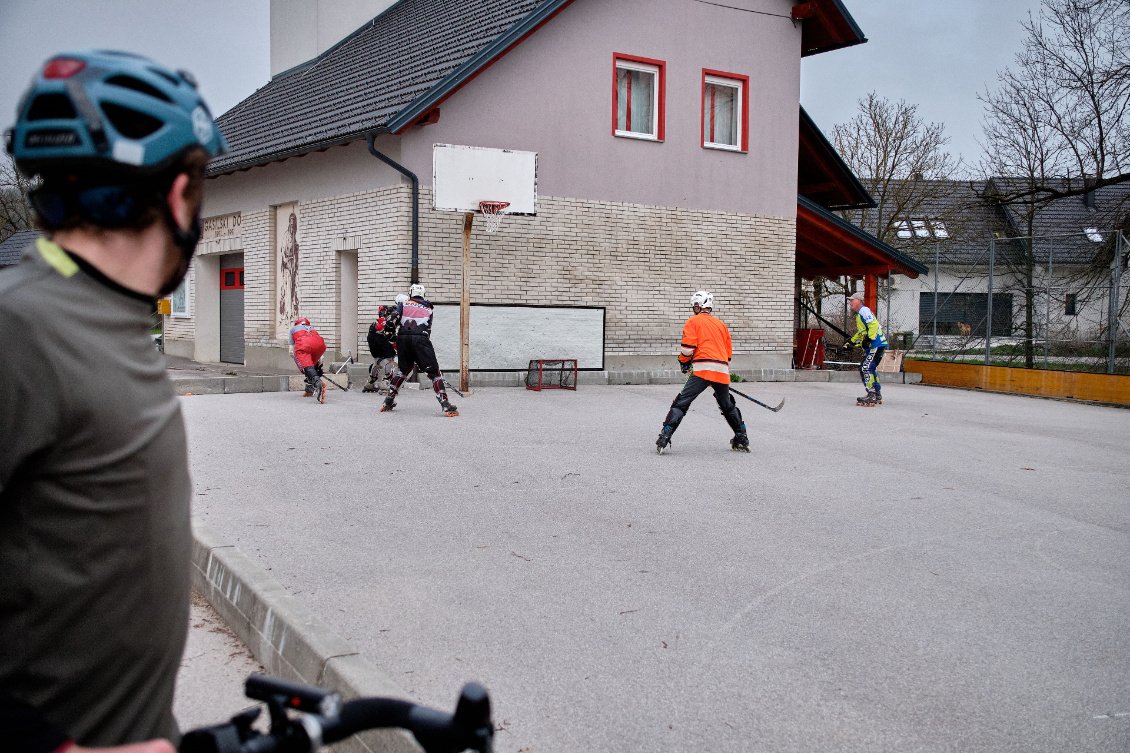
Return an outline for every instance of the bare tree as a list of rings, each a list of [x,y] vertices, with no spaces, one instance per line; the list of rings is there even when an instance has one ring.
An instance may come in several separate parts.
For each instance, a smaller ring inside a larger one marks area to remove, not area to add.
[[[998,73],[998,90],[979,95],[986,108],[984,124],[987,175],[1021,176],[1023,184],[999,196],[1002,201],[1037,206],[1059,198],[1082,195],[1096,189],[1130,180],[1130,4],[1125,0],[1043,0],[1038,15],[1022,23],[1028,35],[1014,66]]]
[[[1025,366],[1034,366],[1035,271],[1038,261],[1033,241],[1037,216],[1051,202],[1130,180],[1130,4],[1125,0],[1043,0],[1039,14],[1022,23],[1028,35],[1014,66],[998,73],[998,89],[979,95],[985,107],[982,173],[990,180],[991,198],[1012,208],[1019,218],[1020,232],[1028,238],[1017,243],[1009,265],[1023,286],[1024,312],[1023,334]]]
[[[901,223],[921,214],[924,208],[945,197],[948,189],[938,181],[952,179],[961,166],[945,149],[948,141],[943,124],[926,122],[917,114],[917,106],[901,100],[894,102],[873,92],[858,102],[858,112],[853,119],[832,128],[833,144],[876,201],[877,207],[845,211],[845,218],[872,233],[883,242],[890,242],[896,235]]]
[[[27,193],[32,187],[28,180],[17,171],[6,154],[0,151],[0,242],[18,231],[33,228],[32,212],[27,200]]]

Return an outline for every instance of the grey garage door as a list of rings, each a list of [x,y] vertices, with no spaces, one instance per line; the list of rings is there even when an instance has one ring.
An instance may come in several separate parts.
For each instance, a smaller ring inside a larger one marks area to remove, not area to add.
[[[244,363],[244,282],[243,253],[226,255],[220,258],[220,361],[230,363]]]

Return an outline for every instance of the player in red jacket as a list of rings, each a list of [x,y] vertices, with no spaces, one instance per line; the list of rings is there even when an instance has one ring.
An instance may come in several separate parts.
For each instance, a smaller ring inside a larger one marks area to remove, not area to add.
[[[732,353],[731,338],[726,325],[712,315],[713,295],[705,291],[698,291],[692,296],[691,303],[694,314],[684,324],[679,360],[683,373],[693,372],[672,404],[656,443],[658,453],[662,454],[670,443],[672,436],[695,398],[708,388],[713,388],[721,413],[735,433],[731,443],[732,450],[749,452],[748,438],[742,416],[729,390]]]
[[[324,339],[312,328],[308,319],[299,317],[290,331],[290,343],[294,349],[294,360],[306,378],[304,397],[315,396],[320,403],[324,403],[325,385],[321,379],[322,373],[321,359],[327,349]]]

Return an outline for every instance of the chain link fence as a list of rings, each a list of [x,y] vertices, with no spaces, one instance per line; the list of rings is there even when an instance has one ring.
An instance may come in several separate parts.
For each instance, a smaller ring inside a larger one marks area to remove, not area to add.
[[[1117,374],[1130,374],[1130,275],[1126,263],[1130,246],[1122,232],[1091,229],[1077,233],[1053,236],[996,239],[986,242],[944,241],[903,251],[927,266],[931,274],[912,279],[897,274],[879,279],[876,314],[893,349],[902,351],[910,358],[1001,366]],[[805,282],[798,311],[801,326],[823,327],[827,333],[829,368],[852,368],[851,358],[838,347],[843,339],[836,329],[854,333],[854,318],[847,309],[847,296],[863,287],[862,282],[842,279]]]

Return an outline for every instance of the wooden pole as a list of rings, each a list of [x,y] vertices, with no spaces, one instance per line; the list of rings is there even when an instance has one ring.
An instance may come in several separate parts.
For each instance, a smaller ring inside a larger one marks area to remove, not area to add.
[[[866,274],[864,277],[864,303],[874,314],[877,307],[877,291],[878,287],[877,280],[877,275],[873,274]]]
[[[469,392],[469,338],[470,300],[469,287],[470,265],[470,240],[474,214],[469,212],[464,215],[463,241],[462,291],[460,313],[460,391]]]

